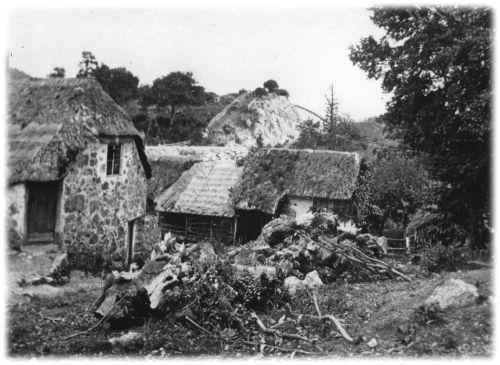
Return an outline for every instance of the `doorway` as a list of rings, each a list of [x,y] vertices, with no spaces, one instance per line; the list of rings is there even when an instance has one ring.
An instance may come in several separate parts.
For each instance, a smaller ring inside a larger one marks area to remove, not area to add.
[[[27,221],[28,242],[33,243],[44,243],[53,241],[56,223],[56,217],[59,198],[59,182],[39,182],[35,183],[28,183],[28,198]]]

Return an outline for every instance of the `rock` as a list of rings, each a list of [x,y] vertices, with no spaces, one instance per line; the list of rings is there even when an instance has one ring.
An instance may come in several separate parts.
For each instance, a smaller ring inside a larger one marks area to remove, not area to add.
[[[301,123],[301,119],[294,107],[290,102],[287,97],[269,93],[261,97],[257,97],[251,92],[247,92],[239,97],[226,107],[211,120],[207,128],[207,135],[212,144],[229,146],[234,145],[242,145],[246,147],[257,146],[257,139],[261,138],[261,140],[264,146],[274,146],[278,144],[282,144],[290,140],[298,137],[299,133],[298,127]]]
[[[388,254],[388,247],[389,249],[387,238],[384,236],[379,236],[381,237],[376,237],[375,240],[376,245],[380,248],[383,254],[386,255]]]
[[[306,285],[303,282],[303,281],[294,276],[289,276],[291,277],[287,277],[284,281],[284,286],[290,295],[294,295],[298,290],[302,290],[306,289]]]
[[[311,224],[313,221],[314,217],[315,217],[313,213],[309,212],[295,218],[295,223],[302,228],[308,228]]]
[[[111,345],[116,346],[125,347],[123,348],[129,347],[133,345],[135,345],[143,340],[142,334],[137,332],[132,332],[132,331],[123,335],[116,337],[111,338],[108,340]]]
[[[274,246],[284,241],[288,237],[294,234],[296,226],[294,220],[288,217],[281,217],[271,221],[264,226],[262,230],[260,238],[266,243],[271,246]]]
[[[317,271],[315,270],[306,275],[303,281],[302,281],[307,288],[312,289],[320,287],[324,285],[319,276]]]
[[[375,348],[378,344],[377,340],[374,338],[372,338],[367,344],[367,346],[371,348]]]
[[[324,285],[319,276],[316,270],[314,270],[306,275],[304,279],[302,280],[295,276],[290,276],[285,279],[284,284],[285,289],[289,292],[290,295],[294,295],[298,290],[308,289],[312,289],[317,288]]]
[[[251,266],[241,265],[236,264],[232,266],[236,269],[235,270],[236,275],[243,275],[247,274],[251,275],[255,279],[259,279],[262,274],[266,274],[266,276],[270,279],[276,278],[276,268],[272,266],[259,265],[255,266]]]
[[[478,296],[478,292],[476,287],[463,281],[463,280],[451,278],[442,284],[436,287],[430,297],[425,302],[426,306],[436,302],[442,309],[452,306],[461,306],[473,303]]]

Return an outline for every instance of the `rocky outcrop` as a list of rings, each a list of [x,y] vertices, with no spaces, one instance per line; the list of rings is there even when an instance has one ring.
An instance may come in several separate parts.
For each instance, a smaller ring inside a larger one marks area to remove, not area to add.
[[[262,138],[262,144],[267,147],[275,146],[279,144],[283,144],[298,137],[299,132],[298,127],[301,121],[300,117],[294,107],[285,96],[281,96],[271,93],[265,95],[261,97],[254,96],[251,91],[240,96],[213,118],[208,125],[207,133],[211,143],[218,145],[240,145],[248,147],[256,146],[258,138]]]

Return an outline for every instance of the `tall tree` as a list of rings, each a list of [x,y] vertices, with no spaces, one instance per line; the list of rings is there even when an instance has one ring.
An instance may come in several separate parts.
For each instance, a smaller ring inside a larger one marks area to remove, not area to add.
[[[325,97],[326,104],[325,123],[325,130],[332,129],[340,122],[340,117],[338,107],[338,102],[335,93],[334,88],[332,83],[329,87],[329,93]]]
[[[379,41],[370,36],[361,40],[359,44],[351,48],[350,59],[366,72],[370,78],[381,79],[383,89],[393,95],[387,106],[385,118],[393,134],[401,138],[404,144],[423,153],[434,177],[443,182],[442,200],[441,205],[455,220],[467,228],[468,235],[467,240],[471,247],[480,247],[482,243],[480,232],[484,219],[488,217],[490,196],[489,191],[491,163],[490,141],[491,127],[491,91],[492,18],[491,9],[474,7],[421,7],[387,8],[376,7],[372,9],[372,21],[387,32]]]
[[[65,76],[65,69],[61,67],[54,67],[53,71],[48,75],[48,78],[64,78]]]
[[[98,66],[98,63],[95,57],[91,52],[87,51],[83,51],[81,56],[81,60],[79,63],[79,70],[77,74],[77,78],[82,78],[91,77],[94,71]]]
[[[151,90],[151,95],[154,100],[156,105],[161,106],[168,106],[170,109],[170,124],[172,125],[178,106],[185,105],[200,105],[204,103],[207,97],[204,88],[197,83],[193,76],[192,72],[178,72],[172,72],[166,76],[154,80]]]

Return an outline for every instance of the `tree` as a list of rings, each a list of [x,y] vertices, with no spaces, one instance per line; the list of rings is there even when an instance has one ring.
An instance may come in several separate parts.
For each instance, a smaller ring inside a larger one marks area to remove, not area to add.
[[[65,69],[61,67],[54,67],[53,72],[48,75],[48,78],[64,78],[65,76]]]
[[[136,97],[138,93],[138,87],[139,79],[124,67],[114,68],[109,68],[106,64],[102,64],[92,71],[92,74],[104,89],[118,104],[122,105],[127,102]]]
[[[279,88],[279,87],[278,83],[274,80],[270,79],[263,83],[264,88],[269,92],[271,93],[275,91],[275,90]]]
[[[91,52],[87,51],[83,51],[81,56],[82,58],[79,64],[79,68],[80,68],[77,74],[77,78],[85,78],[90,77],[93,75],[93,71],[98,67],[98,63],[95,57]]]
[[[332,83],[329,87],[329,94],[325,95],[326,103],[325,128],[328,129],[333,128],[339,123],[340,119],[338,108],[338,101],[337,101],[333,85]]]
[[[491,9],[471,7],[428,7],[382,8],[372,8],[372,21],[387,32],[379,41],[370,36],[361,40],[359,44],[351,48],[350,59],[372,78],[381,79],[383,90],[393,95],[387,106],[385,118],[392,134],[402,139],[404,145],[422,153],[434,178],[442,182],[443,190],[440,205],[454,220],[467,228],[467,243],[474,248],[482,246],[481,233],[482,222],[489,217],[491,155],[490,151],[492,82],[491,77],[492,29]]]
[[[156,105],[161,107],[168,106],[170,109],[170,124],[172,124],[178,106],[183,105],[202,105],[206,100],[205,89],[197,83],[193,76],[192,72],[178,72],[172,72],[166,76],[154,80],[151,90],[151,95]]]

